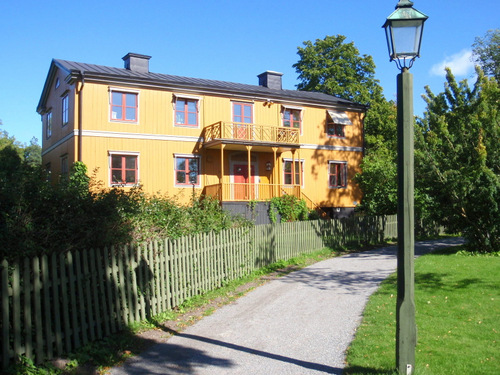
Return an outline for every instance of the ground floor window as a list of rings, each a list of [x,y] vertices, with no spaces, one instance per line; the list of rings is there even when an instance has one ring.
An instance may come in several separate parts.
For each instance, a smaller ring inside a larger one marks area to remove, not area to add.
[[[296,160],[294,161],[285,159],[283,163],[284,181],[284,185],[298,185],[302,182],[302,186],[304,181],[303,174],[303,161]],[[302,179],[300,179],[300,173],[302,170]]]
[[[110,185],[120,185],[129,186],[134,185],[138,183],[138,155],[134,154],[122,154],[114,153],[110,155]]]
[[[199,185],[200,182],[199,179],[200,166],[199,157],[195,156],[191,156],[175,155],[175,184],[181,186],[186,186]]]
[[[343,161],[329,161],[328,169],[329,181],[329,188],[343,188],[347,187],[347,162]]]
[[[69,172],[68,155],[66,154],[62,156],[61,157],[61,180],[68,180],[69,176]]]

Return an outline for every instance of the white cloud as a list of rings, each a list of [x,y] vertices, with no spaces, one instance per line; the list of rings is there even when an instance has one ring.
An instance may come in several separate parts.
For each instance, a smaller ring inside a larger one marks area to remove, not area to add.
[[[474,64],[472,60],[472,51],[469,49],[465,49],[460,52],[451,56],[446,57],[443,61],[432,66],[430,73],[434,75],[441,76],[446,76],[445,67],[449,67],[451,70],[454,76],[464,76],[468,75],[474,71]]]

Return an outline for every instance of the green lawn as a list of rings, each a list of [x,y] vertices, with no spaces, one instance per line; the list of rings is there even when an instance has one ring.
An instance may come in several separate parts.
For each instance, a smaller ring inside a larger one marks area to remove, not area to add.
[[[455,248],[420,257],[415,262],[415,301],[418,332],[416,354],[415,374],[461,374],[468,375],[491,374],[500,375],[500,256],[473,256],[463,255]],[[396,278],[394,274],[382,284],[380,288],[370,299],[365,311],[363,321],[348,351],[346,374],[395,374],[395,326]]]

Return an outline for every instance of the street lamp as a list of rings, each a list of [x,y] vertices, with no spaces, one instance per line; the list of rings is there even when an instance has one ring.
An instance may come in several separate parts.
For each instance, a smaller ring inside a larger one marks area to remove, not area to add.
[[[420,53],[420,47],[424,22],[428,17],[412,7],[413,3],[407,0],[400,0],[396,6],[396,10],[388,17],[384,25],[389,53],[390,61],[395,61],[401,72],[397,77],[397,89],[398,175],[398,210],[397,288],[396,327],[396,364],[400,374],[412,375],[415,365],[415,353],[417,329],[415,319],[414,286],[414,132],[413,105],[413,77],[409,70]]]

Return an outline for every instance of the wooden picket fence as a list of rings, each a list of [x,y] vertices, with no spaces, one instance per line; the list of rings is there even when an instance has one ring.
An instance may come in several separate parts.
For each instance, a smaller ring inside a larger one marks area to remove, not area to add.
[[[353,243],[377,243],[386,238],[396,237],[396,217],[370,218],[366,217],[347,220],[312,221],[274,224],[227,230],[218,234],[210,233],[141,245],[73,252],[37,257],[10,264],[3,259],[0,269],[0,284],[2,319],[0,323],[1,340],[0,367],[4,369],[16,358],[24,356],[39,363],[68,353],[92,341],[103,338],[124,328],[130,323],[147,319],[180,305],[189,298],[220,287],[226,283],[246,275],[264,266],[302,254],[312,252],[328,246],[335,247]]]

